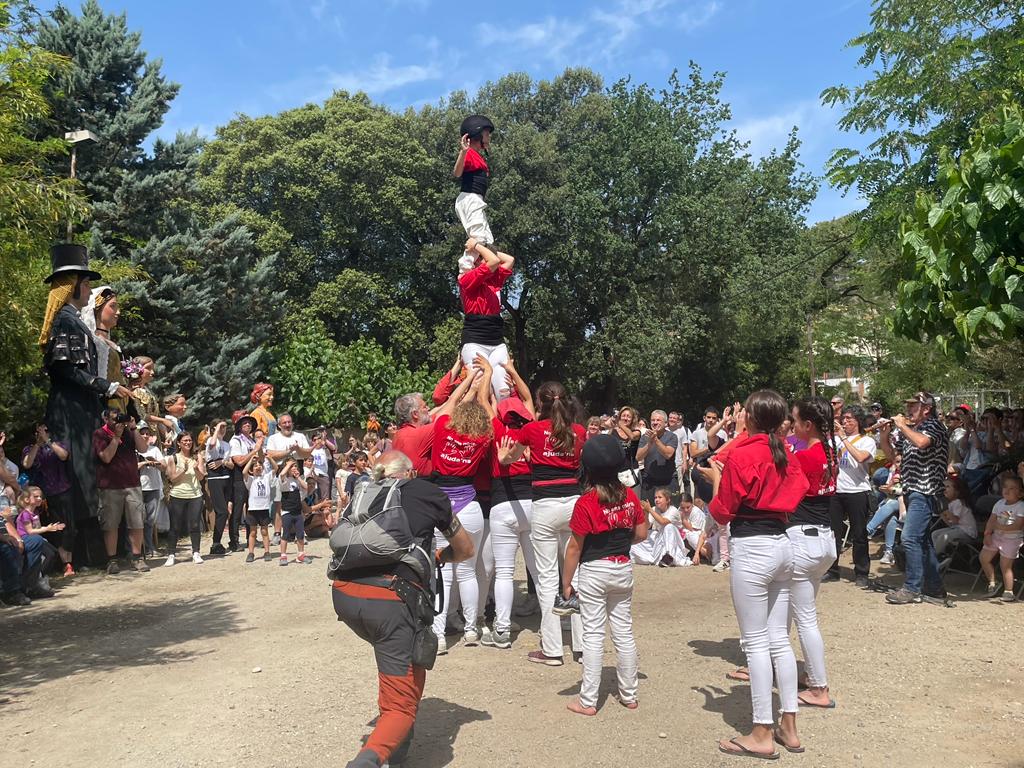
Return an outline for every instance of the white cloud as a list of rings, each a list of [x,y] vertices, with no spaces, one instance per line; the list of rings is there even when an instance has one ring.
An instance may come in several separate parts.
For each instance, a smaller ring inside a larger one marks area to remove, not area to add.
[[[721,8],[721,4],[715,0],[699,5],[695,5],[689,8],[680,14],[678,18],[678,25],[686,32],[691,32],[706,25],[718,12]]]
[[[550,16],[541,21],[524,24],[510,29],[500,28],[490,23],[481,23],[477,25],[477,32],[482,44],[489,47],[499,42],[505,47],[512,47],[541,53],[548,59],[559,59],[566,50],[575,43],[585,31],[585,25],[580,23]]]
[[[826,141],[838,138],[839,132],[836,123],[837,118],[832,109],[815,100],[804,100],[791,105],[777,113],[734,122],[732,126],[741,140],[749,142],[749,151],[753,157],[764,157],[774,149],[784,148],[789,133],[795,125],[798,129],[798,135],[802,143],[801,156],[815,153],[823,147]],[[820,173],[820,169],[814,169],[814,173]]]
[[[318,68],[316,73],[268,87],[267,93],[277,101],[293,103],[297,101],[312,102],[324,101],[335,90],[344,90],[351,93],[362,91],[372,96],[378,96],[411,84],[438,79],[441,73],[437,64],[433,62],[425,64],[392,65],[390,56],[382,54],[369,66],[360,70],[337,71],[324,67]]]

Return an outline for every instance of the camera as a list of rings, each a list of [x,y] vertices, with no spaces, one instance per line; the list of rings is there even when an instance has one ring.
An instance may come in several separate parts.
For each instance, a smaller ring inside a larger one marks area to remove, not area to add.
[[[116,417],[115,422],[118,424],[126,424],[130,423],[132,418],[129,414],[121,412]]]

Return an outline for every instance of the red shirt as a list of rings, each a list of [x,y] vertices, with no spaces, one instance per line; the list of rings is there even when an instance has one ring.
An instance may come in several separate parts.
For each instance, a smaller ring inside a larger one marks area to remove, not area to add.
[[[799,463],[809,483],[807,497],[825,496],[834,495],[836,488],[836,481],[835,472],[828,472],[828,462],[823,445],[820,441],[806,449],[795,452],[793,455]]]
[[[471,147],[467,151],[464,159],[463,168],[463,172],[485,171],[489,170],[486,161],[483,156]]]
[[[556,449],[550,442],[551,428],[550,418],[528,423],[518,430],[509,430],[509,435],[529,448],[535,498],[570,496],[579,493],[579,486],[577,476],[582,448],[586,438],[586,429],[578,424],[573,424],[572,429],[575,436],[573,448],[567,452]]]
[[[719,491],[708,508],[713,517],[721,525],[727,524],[736,518],[741,506],[755,512],[742,515],[746,519],[764,519],[785,521],[807,492],[809,483],[798,462],[791,458],[781,473],[774,465],[767,435],[762,433],[736,440],[724,466]]]
[[[460,296],[464,313],[478,315],[500,315],[500,290],[508,278],[512,275],[512,271],[506,267],[500,266],[492,272],[485,262],[481,262],[477,266],[458,277]]]
[[[433,467],[441,476],[473,478],[476,474],[478,469],[487,457],[492,439],[490,435],[472,436],[463,435],[449,428],[450,416],[446,414],[437,419],[433,424],[434,436],[431,457]]]
[[[507,435],[512,435],[513,431],[504,424],[500,419],[495,417],[492,421],[494,433],[492,452],[491,471],[493,477],[506,477],[527,476],[531,474],[531,466],[524,456],[509,465],[501,465],[498,456],[498,447],[503,437]]]
[[[451,377],[451,372],[449,369],[435,386],[432,396],[435,406],[439,406],[445,403],[451,397],[461,380],[462,376],[455,378]]]
[[[392,448],[405,454],[412,461],[414,469],[419,477],[429,477],[434,469],[431,460],[431,453],[434,436],[433,424],[414,425],[410,423],[405,423],[399,427],[393,440]]]
[[[570,531],[584,539],[580,562],[587,562],[598,559],[608,559],[620,562],[628,562],[634,527],[646,522],[646,515],[632,489],[626,488],[625,501],[615,505],[601,505],[595,490],[591,490],[584,494],[576,501],[570,521]]]
[[[107,448],[116,435],[105,425],[93,432],[92,443],[96,459],[96,471],[97,487],[101,489],[124,489],[140,487],[140,476],[133,432],[125,428],[114,456],[110,463],[104,463],[98,455]]]

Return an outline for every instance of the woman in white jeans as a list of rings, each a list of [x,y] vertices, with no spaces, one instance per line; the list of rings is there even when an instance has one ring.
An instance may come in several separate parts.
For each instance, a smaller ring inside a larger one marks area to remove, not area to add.
[[[473,484],[473,478],[487,459],[492,439],[491,423],[486,410],[477,397],[487,399],[487,386],[481,374],[470,372],[437,414],[433,424],[434,435],[431,452],[431,460],[434,471],[430,478],[450,499],[453,511],[472,540],[474,552],[470,558],[453,565],[449,563],[442,567],[444,592],[450,604],[453,583],[457,582],[465,620],[464,645],[475,646],[481,639],[477,627],[477,613],[479,594],[476,565],[484,528],[483,514]],[[434,618],[433,629],[438,638],[439,653],[447,653],[445,630],[446,613],[442,612]],[[448,543],[441,533],[436,532],[437,546],[442,549]]]
[[[517,553],[521,546],[528,573],[535,574],[534,550],[530,537],[532,510],[532,475],[529,463],[524,456],[508,463],[501,463],[515,452],[516,443],[510,435],[510,431],[520,429],[535,418],[530,390],[510,362],[507,367],[517,395],[502,400],[495,410],[493,398],[487,407],[491,413],[494,436],[491,453],[491,474],[490,547],[493,559],[495,614],[492,632],[484,632],[481,641],[483,645],[505,649],[511,647],[511,613],[514,594],[514,572]],[[489,377],[487,367],[483,366],[485,379]]]
[[[724,464],[711,460],[714,497],[708,509],[719,525],[730,524],[730,582],[742,643],[748,662],[754,726],[751,733],[718,742],[721,753],[776,759],[775,741],[790,751],[803,751],[796,728],[797,699],[797,667],[788,632],[789,606],[793,574],[793,549],[786,532],[788,518],[807,491],[808,481],[797,463],[789,461],[785,446],[776,432],[788,415],[787,403],[778,393],[766,389],[749,395],[745,407],[747,437],[737,439]],[[778,686],[782,715],[777,732],[772,708],[773,665]]]
[[[567,548],[561,586],[563,600],[571,599],[575,575],[583,630],[583,677],[579,696],[566,705],[570,711],[587,716],[596,715],[602,668],[606,624],[610,625],[612,641],[616,651],[616,666],[619,702],[628,709],[637,709],[638,672],[637,653],[632,630],[631,604],[633,589],[633,575],[630,554],[630,545],[647,537],[649,524],[647,514],[632,489],[625,487],[618,476],[624,454],[616,438],[609,435],[599,435],[587,441],[581,453],[587,491],[576,501],[570,523],[572,536]]]
[[[518,444],[503,460],[509,463],[522,457],[528,448],[533,480],[530,538],[533,545],[536,567],[535,582],[541,610],[541,649],[528,653],[528,661],[551,666],[561,666],[563,662],[562,632],[560,617],[552,611],[559,591],[559,561],[569,539],[569,522],[580,491],[578,477],[580,457],[586,434],[584,426],[573,422],[573,411],[566,389],[558,382],[545,382],[538,389],[534,399],[538,406],[538,419],[509,434]],[[582,650],[582,627],[577,611],[571,614],[572,648],[574,653]]]
[[[807,443],[807,448],[793,454],[810,482],[807,494],[790,517],[787,533],[793,548],[794,570],[790,601],[790,618],[795,621],[804,656],[808,688],[798,695],[800,705],[831,708],[836,704],[830,697],[825,666],[825,649],[818,622],[816,600],[821,580],[836,558],[836,542],[831,525],[830,506],[836,490],[838,459],[833,432],[832,408],[828,401],[818,396],[796,402],[792,410],[793,430],[796,437]]]

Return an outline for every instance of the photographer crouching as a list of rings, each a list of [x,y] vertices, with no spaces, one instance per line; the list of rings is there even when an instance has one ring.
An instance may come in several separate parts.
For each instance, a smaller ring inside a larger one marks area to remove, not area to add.
[[[414,477],[412,461],[402,452],[390,451],[381,455],[373,468],[373,481],[359,485],[329,540],[334,554],[327,576],[333,580],[332,597],[338,619],[373,646],[378,672],[380,713],[374,729],[348,768],[372,768],[403,763],[408,751],[427,670],[433,667],[438,644],[431,627],[435,611],[436,565],[470,559],[474,550],[472,541],[453,513],[448,497],[428,481]],[[433,550],[434,528],[441,530],[450,543],[444,550]]]

